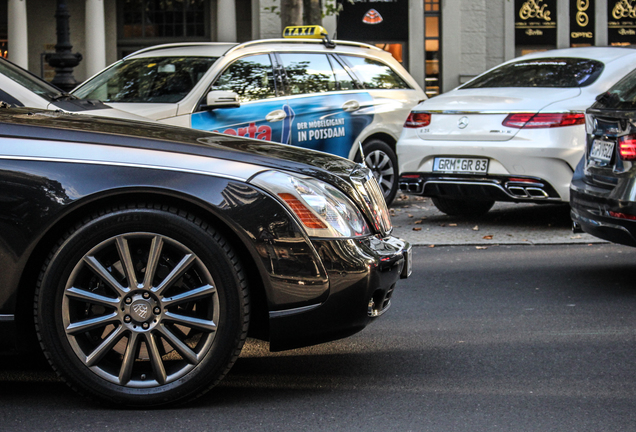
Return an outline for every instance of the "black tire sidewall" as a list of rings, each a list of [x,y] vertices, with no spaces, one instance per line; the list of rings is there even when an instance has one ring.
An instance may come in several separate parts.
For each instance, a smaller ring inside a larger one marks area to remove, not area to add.
[[[235,271],[236,267],[228,255],[224,240],[191,220],[172,212],[150,208],[117,210],[94,218],[72,231],[54,253],[44,273],[37,294],[37,311],[38,333],[49,360],[62,376],[68,380],[70,385],[79,391],[118,404],[151,406],[188,399],[214,385],[224,376],[242,339],[244,316],[244,299],[242,293],[242,283]],[[150,232],[170,237],[186,246],[200,258],[211,274],[217,286],[220,312],[218,327],[213,344],[203,360],[192,370],[180,379],[162,386],[146,389],[129,388],[112,383],[95,374],[78,358],[67,340],[62,321],[62,301],[66,284],[74,267],[91,248],[105,240],[128,232]]]

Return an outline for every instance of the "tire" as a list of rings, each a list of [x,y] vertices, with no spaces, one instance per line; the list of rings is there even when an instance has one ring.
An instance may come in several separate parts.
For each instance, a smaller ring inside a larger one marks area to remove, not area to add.
[[[446,214],[452,216],[458,216],[471,217],[485,215],[493,206],[496,201],[488,200],[460,199],[451,198],[433,197],[432,200],[437,209]]]
[[[241,265],[227,240],[206,223],[190,214],[165,206],[140,204],[108,210],[91,216],[66,233],[49,256],[40,276],[35,295],[35,317],[37,334],[47,359],[59,375],[75,390],[108,403],[137,407],[157,406],[188,401],[206,392],[222,379],[238,357],[246,337],[249,320],[249,300],[247,284]]]
[[[365,158],[365,165],[371,169],[382,190],[387,206],[393,202],[398,190],[398,167],[397,156],[391,147],[383,141],[378,139],[373,139],[368,141],[363,145],[363,149]],[[358,153],[355,160],[361,162],[361,157]]]

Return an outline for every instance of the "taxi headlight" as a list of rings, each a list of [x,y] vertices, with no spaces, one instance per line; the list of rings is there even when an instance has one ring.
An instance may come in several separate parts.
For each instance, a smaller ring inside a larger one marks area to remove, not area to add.
[[[254,177],[250,182],[268,191],[274,195],[301,221],[309,236],[324,238],[365,236],[371,234],[367,223],[359,210],[345,194],[336,188],[315,178],[307,177],[302,177],[275,171],[267,171]]]

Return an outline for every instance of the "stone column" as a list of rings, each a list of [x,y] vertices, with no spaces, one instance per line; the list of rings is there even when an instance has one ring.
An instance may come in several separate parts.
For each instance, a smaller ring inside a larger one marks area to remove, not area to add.
[[[235,0],[217,0],[217,42],[237,42],[236,19],[236,9]]]
[[[86,0],[85,27],[85,33],[86,43],[84,57],[87,78],[90,77],[105,68],[106,64],[105,20],[104,4],[103,0]]]
[[[9,60],[23,68],[28,69],[28,42],[27,9],[26,0],[8,0],[8,42]]]

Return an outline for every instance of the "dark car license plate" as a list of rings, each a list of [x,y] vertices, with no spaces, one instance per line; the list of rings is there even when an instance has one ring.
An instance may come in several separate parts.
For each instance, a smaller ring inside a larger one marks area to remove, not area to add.
[[[590,158],[601,162],[608,163],[611,161],[614,150],[614,142],[596,139],[592,142],[592,147],[590,153]]]

